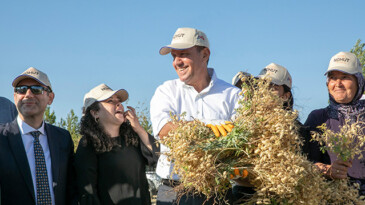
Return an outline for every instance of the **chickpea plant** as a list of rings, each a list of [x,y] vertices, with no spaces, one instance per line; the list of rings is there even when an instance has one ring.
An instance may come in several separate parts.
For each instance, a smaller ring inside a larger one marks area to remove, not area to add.
[[[174,164],[173,172],[179,175],[181,184],[175,188],[180,194],[189,192],[197,194],[201,193],[209,197],[213,196],[222,199],[232,184],[232,180],[241,177],[247,179],[254,187],[256,192],[249,200],[242,202],[248,204],[364,204],[358,195],[357,189],[347,184],[336,184],[325,179],[314,165],[301,153],[302,140],[298,133],[297,112],[283,109],[283,100],[270,91],[270,79],[256,79],[243,77],[241,81],[249,83],[244,83],[241,91],[242,98],[239,102],[240,106],[233,122],[234,128],[227,136],[217,138],[211,130],[200,120],[188,121],[184,120],[184,116],[173,116],[172,121],[178,128],[169,132],[168,136],[162,139],[161,143],[170,148],[170,152],[166,153],[168,157]]]
[[[348,119],[344,124],[341,128],[339,132],[336,133],[327,128],[325,123],[317,128],[322,132],[313,133],[313,139],[318,142],[322,145],[321,149],[323,152],[330,151],[336,154],[338,158],[344,161],[352,160],[356,158],[361,160],[363,157],[362,152],[364,149],[365,140],[365,136],[363,132],[364,122],[360,121],[353,123]]]

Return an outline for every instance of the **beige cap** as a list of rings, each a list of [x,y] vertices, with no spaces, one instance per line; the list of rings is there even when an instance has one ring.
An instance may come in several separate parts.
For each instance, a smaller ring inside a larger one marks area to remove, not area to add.
[[[263,68],[258,76],[258,78],[268,77],[271,78],[271,82],[277,85],[285,85],[289,87],[290,89],[292,86],[292,80],[291,76],[285,67],[282,66],[274,63],[270,63],[272,64],[267,65],[264,69]]]
[[[52,92],[52,87],[47,75],[43,72],[33,67],[30,67],[20,75],[13,80],[12,85],[14,87],[16,87],[18,83],[22,80],[29,78],[33,79],[37,81],[45,86],[49,87],[51,90]]]
[[[202,31],[192,28],[178,28],[175,33],[173,37],[170,45],[167,45],[161,48],[159,52],[161,55],[165,55],[171,52],[172,49],[181,50],[187,49],[192,47],[195,46],[203,46],[209,48],[209,44],[207,36]]]
[[[332,57],[329,63],[328,69],[325,74],[325,76],[328,72],[335,71],[340,71],[349,74],[362,73],[362,67],[360,63],[358,57],[357,59],[356,55],[350,52],[340,52],[338,53]]]
[[[252,75],[246,72],[240,71],[232,78],[232,85],[236,85],[241,79],[243,76],[249,77]]]
[[[84,99],[84,105],[83,107],[85,111],[90,105],[92,105],[94,102],[99,101],[97,102],[103,101],[109,98],[115,94],[116,94],[119,99],[120,97],[121,102],[123,102],[127,100],[128,98],[128,93],[126,90],[122,89],[116,90],[114,91],[109,87],[105,84],[100,84],[92,89],[87,93],[85,94]]]

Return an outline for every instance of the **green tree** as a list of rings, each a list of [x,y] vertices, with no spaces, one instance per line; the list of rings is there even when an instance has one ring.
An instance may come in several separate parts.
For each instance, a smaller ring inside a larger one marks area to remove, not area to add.
[[[356,43],[352,49],[349,51],[355,54],[358,58],[359,59],[362,66],[363,75],[365,75],[365,43],[361,43],[361,41],[359,38]]]
[[[59,121],[58,126],[62,127],[70,132],[72,138],[74,142],[75,148],[76,148],[78,144],[81,137],[80,132],[79,134],[80,129],[80,125],[78,116],[74,113],[73,109],[71,109],[70,113],[67,114],[66,120],[65,120],[61,118],[60,123]]]
[[[66,119],[61,118],[59,122],[56,122],[56,115],[54,111],[51,112],[51,110],[49,106],[48,106],[45,111],[44,116],[45,122],[50,123],[48,124],[56,125],[65,129],[69,131],[70,133],[75,146],[75,150],[77,148],[79,141],[81,137],[80,132],[79,134],[80,129],[80,125],[78,116],[75,114],[73,109],[68,113]]]
[[[53,125],[56,123],[56,116],[54,111],[51,112],[50,109],[50,107],[48,106],[45,111],[44,116],[45,122],[46,122]]]

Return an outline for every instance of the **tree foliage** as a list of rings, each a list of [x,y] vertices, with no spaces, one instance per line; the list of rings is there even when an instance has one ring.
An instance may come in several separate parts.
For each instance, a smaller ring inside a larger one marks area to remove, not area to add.
[[[45,122],[46,122],[53,125],[56,123],[56,118],[55,113],[53,110],[51,113],[50,108],[49,106],[48,106],[45,111],[44,116]]]
[[[352,49],[349,51],[355,54],[358,58],[359,59],[362,66],[363,75],[365,75],[365,43],[361,43],[361,39],[358,39],[356,43]]]
[[[71,109],[71,110],[67,115],[66,119],[65,120],[61,118],[59,124],[58,122],[58,126],[63,128],[69,131],[74,142],[75,148],[76,148],[81,137],[80,132],[79,134],[80,129],[80,125],[78,116],[74,113],[73,109]]]
[[[44,118],[47,123],[61,127],[69,131],[70,133],[76,149],[79,141],[81,137],[80,133],[79,135],[80,125],[78,116],[74,113],[73,109],[68,113],[66,119],[61,118],[59,122],[56,122],[56,116],[55,112],[50,110],[50,107],[47,107],[44,114]]]

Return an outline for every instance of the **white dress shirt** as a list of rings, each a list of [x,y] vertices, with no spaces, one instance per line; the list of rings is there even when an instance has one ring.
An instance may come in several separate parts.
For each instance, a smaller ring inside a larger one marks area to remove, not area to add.
[[[51,163],[51,157],[48,142],[47,137],[44,126],[44,122],[42,122],[42,124],[40,128],[39,129],[35,129],[30,126],[26,123],[20,119],[18,115],[17,119],[23,143],[26,153],[30,169],[33,182],[33,186],[36,199],[37,200],[36,176],[35,160],[34,151],[34,147],[33,143],[34,139],[30,132],[36,131],[40,131],[41,133],[39,137],[39,140],[43,150],[47,169],[48,179],[50,191],[52,202],[53,205],[55,204],[53,187],[53,183]]]
[[[150,113],[153,131],[154,134],[157,139],[159,138],[158,134],[164,125],[171,120],[170,113],[178,116],[185,113],[185,119],[189,121],[194,119],[198,119],[204,122],[231,120],[236,113],[235,109],[238,107],[239,93],[241,90],[224,81],[217,78],[213,69],[208,68],[208,72],[211,77],[211,81],[207,87],[199,93],[191,86],[187,85],[178,79],[167,81],[165,82],[157,88],[154,95],[151,100],[150,107]],[[169,149],[161,143],[161,156],[160,156],[157,164],[156,173],[162,178],[166,179],[171,178],[176,181],[180,178],[176,175],[171,176],[171,175],[174,164],[167,160],[167,156],[163,154],[169,151]]]

